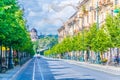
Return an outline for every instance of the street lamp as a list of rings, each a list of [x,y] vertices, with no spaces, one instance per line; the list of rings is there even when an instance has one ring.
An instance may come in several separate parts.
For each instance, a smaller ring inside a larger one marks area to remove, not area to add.
[[[83,49],[84,47],[84,14],[82,13],[78,13],[79,17],[78,15],[78,18],[81,18],[82,23],[81,27],[82,27],[81,31],[82,29],[82,37]],[[82,50],[81,57],[80,61],[84,61],[84,50]],[[78,23],[80,23],[80,19],[79,22]],[[78,24],[78,25],[79,25],[80,24]]]
[[[120,8],[117,8],[113,10],[113,14],[114,13],[118,14],[120,12]],[[117,48],[117,57],[119,60],[119,48]],[[114,4],[117,5],[117,4],[118,3]],[[118,63],[120,62],[118,61],[117,61]]]
[[[96,29],[97,27],[97,32],[99,29],[99,9],[98,4],[98,0],[97,0],[96,11],[97,24]],[[96,63],[99,64],[100,64],[100,54],[101,53],[97,52],[97,56],[96,60],[97,58]]]

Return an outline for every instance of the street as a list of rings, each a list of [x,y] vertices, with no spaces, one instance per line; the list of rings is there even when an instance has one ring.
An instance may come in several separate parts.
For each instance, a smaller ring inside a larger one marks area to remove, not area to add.
[[[25,66],[21,72],[17,75],[15,80],[119,80],[120,78],[120,76],[118,76],[106,73],[99,71],[97,71],[95,70],[82,67],[79,66],[74,64],[70,64],[62,60],[52,59],[46,58],[40,57],[42,58],[34,58],[29,62],[27,66]]]

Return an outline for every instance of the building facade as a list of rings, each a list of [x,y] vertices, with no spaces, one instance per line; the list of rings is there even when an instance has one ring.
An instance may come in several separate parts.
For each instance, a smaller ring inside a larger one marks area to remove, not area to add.
[[[37,30],[34,28],[32,28],[30,32],[31,39],[32,41],[36,41],[38,38]]]
[[[58,29],[58,36],[59,38],[58,39],[60,43],[66,36],[72,36],[76,35],[76,34],[84,29],[89,30],[89,29],[93,23],[98,23],[99,25],[99,29],[101,26],[101,25],[105,23],[105,21],[107,14],[110,14],[114,16],[118,13],[115,13],[116,8],[119,7],[120,7],[120,0],[85,0],[81,1],[78,7],[78,11],[70,18],[68,19],[60,29]],[[115,48],[113,49],[111,51],[111,48],[108,52],[104,53],[103,57],[109,59],[116,54],[113,53],[117,53],[117,48]],[[90,52],[90,55],[89,55],[92,59],[96,59],[96,56],[94,52]],[[77,53],[77,54],[81,54],[81,52]],[[112,54],[109,53],[112,52]],[[73,53],[76,54],[75,52]],[[84,55],[86,55],[85,53]]]
[[[83,29],[89,29],[89,28],[92,24],[97,22],[97,20],[99,24],[99,28],[105,21],[107,13],[108,14],[116,15],[115,14],[113,11],[116,6],[120,6],[118,5],[120,1],[118,0],[84,0],[79,4],[79,8],[77,12],[70,18],[69,19],[69,20],[65,22],[63,26],[59,29],[58,30],[59,40],[63,40],[61,39],[65,37],[63,36],[69,36],[67,35],[71,36],[77,33]]]

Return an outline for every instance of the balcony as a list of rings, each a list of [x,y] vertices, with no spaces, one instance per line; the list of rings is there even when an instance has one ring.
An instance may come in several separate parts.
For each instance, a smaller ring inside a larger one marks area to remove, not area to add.
[[[113,1],[111,0],[100,0],[99,2],[99,6],[104,6],[109,5],[113,5]]]
[[[91,24],[87,23],[84,25],[84,29],[88,30],[90,26],[90,25]]]
[[[74,32],[76,34],[80,31],[77,29],[75,29]]]

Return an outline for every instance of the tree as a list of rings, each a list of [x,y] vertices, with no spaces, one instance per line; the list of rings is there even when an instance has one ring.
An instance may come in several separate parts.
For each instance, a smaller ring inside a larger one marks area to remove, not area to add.
[[[112,43],[111,47],[119,47],[120,45],[120,39],[119,41],[120,37],[120,25],[119,18],[120,14],[117,14],[119,15],[112,17],[114,16],[110,15],[107,16],[105,25],[108,30],[108,32],[110,36]]]
[[[85,48],[84,47],[83,34],[82,33],[78,33],[78,34],[74,36],[72,42],[73,40],[73,45],[72,43],[73,47],[73,50],[78,51],[84,50]]]
[[[23,51],[27,49],[22,49],[27,47],[23,47],[26,45],[27,41],[30,42],[29,44],[31,44],[31,42],[29,40],[31,39],[27,36],[31,36],[29,35],[28,34],[28,33],[26,29],[26,25],[25,25],[26,23],[24,19],[23,18],[23,12],[17,4],[17,1],[15,0],[4,0],[0,1],[1,6],[0,11],[0,30],[1,28],[0,32],[1,36],[0,34],[0,42],[2,42],[2,44],[8,47],[12,47],[13,49]]]
[[[110,36],[105,32],[104,33],[104,28],[100,28],[97,32],[96,35],[92,40],[91,46],[91,50],[95,51],[96,52],[101,52],[102,53],[107,51],[111,44]]]
[[[65,52],[69,52],[72,51],[73,47],[72,38],[70,37],[66,37],[62,42],[61,44],[63,45],[60,47],[63,47]]]

